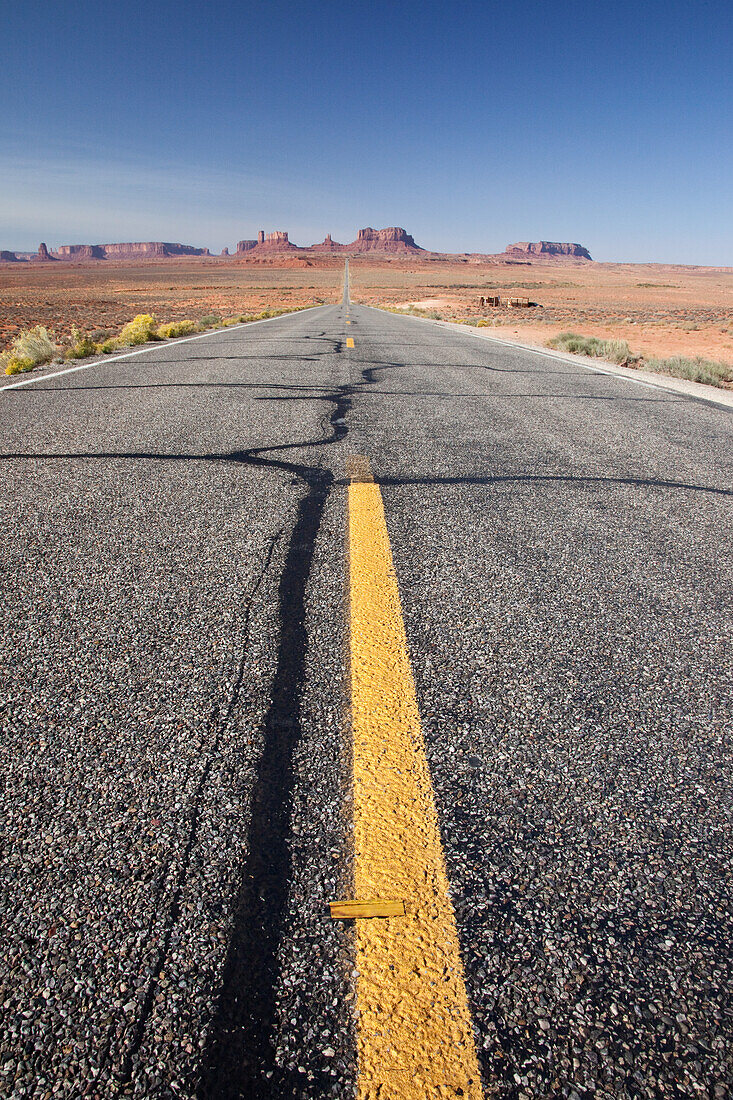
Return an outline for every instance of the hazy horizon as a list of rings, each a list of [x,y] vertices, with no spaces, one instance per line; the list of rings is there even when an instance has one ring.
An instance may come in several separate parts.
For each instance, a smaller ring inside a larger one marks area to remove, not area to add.
[[[125,1],[107,10],[84,0],[71,12],[43,0],[33,7],[16,7],[5,17],[5,50],[18,64],[4,68],[3,170],[0,248],[23,252],[65,244],[167,239],[219,251],[263,229],[286,229],[296,244],[313,244],[328,234],[347,244],[362,226],[402,225],[426,249],[443,252],[500,252],[510,241],[539,239],[580,242],[598,261],[733,265],[733,151],[730,138],[730,8],[714,1],[703,8],[653,1],[640,10],[625,0],[608,9],[587,9],[575,3],[506,5],[338,5],[323,1],[308,9],[283,2],[244,9],[224,0],[204,23],[195,9],[163,0],[140,21],[137,9]]]

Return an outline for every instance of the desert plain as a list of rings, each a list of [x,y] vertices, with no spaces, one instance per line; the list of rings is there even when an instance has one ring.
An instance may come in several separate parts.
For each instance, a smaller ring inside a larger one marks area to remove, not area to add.
[[[480,262],[467,258],[426,259],[370,255],[351,258],[351,298],[356,303],[417,311],[448,320],[477,320],[484,317],[501,338],[540,345],[563,331],[627,341],[634,353],[646,356],[698,356],[733,364],[733,269],[676,265],[584,262],[565,258]],[[158,260],[12,264],[0,264],[0,348],[5,348],[20,330],[41,323],[61,345],[74,327],[97,336],[115,333],[137,313],[152,312],[162,321],[222,315],[335,302],[342,293],[343,257],[311,253],[306,256],[276,255],[262,259],[231,257],[174,257]],[[530,308],[480,308],[479,299],[492,293],[530,297]]]

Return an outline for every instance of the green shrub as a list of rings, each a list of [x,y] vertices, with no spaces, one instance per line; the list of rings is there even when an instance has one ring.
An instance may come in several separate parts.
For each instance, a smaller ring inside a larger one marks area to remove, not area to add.
[[[109,354],[117,350],[122,346],[117,338],[110,338],[101,342],[96,345],[96,350],[104,354]]]
[[[679,356],[664,358],[653,358],[644,362],[645,369],[693,381],[721,387],[726,382],[733,382],[733,366],[719,361],[708,360],[701,357],[690,358]]]
[[[57,353],[57,348],[49,336],[45,327],[38,325],[31,329],[22,331],[13,340],[9,350],[0,355],[0,369],[4,370],[6,374],[13,374],[28,370],[38,365],[49,362]]]
[[[723,362],[710,360],[699,357],[674,356],[665,358],[652,358],[645,360],[632,354],[627,343],[621,340],[602,340],[596,337],[587,337],[568,332],[563,333],[547,342],[547,346],[575,353],[604,358],[616,363],[632,363],[636,366],[658,373],[715,386],[720,386],[733,381],[733,366]]]
[[[189,335],[198,331],[198,327],[194,321],[186,319],[162,324],[157,328],[157,337],[164,339],[169,339]]]
[[[571,332],[564,332],[546,342],[548,347],[586,356],[603,358],[618,364],[635,359],[627,342],[622,340],[604,340],[598,337],[586,336]]]
[[[5,375],[12,375],[31,370],[37,365],[33,360],[27,357],[17,357],[6,353],[2,358]]]
[[[155,316],[151,314],[139,314],[130,322],[124,326],[117,338],[118,346],[133,346],[140,345],[159,338],[157,334],[157,322]]]
[[[67,360],[84,358],[93,355],[97,352],[97,344],[91,336],[83,333],[74,325],[71,334],[71,344],[64,355]]]
[[[222,318],[220,313],[212,312],[202,317],[199,322],[200,328],[204,329],[213,327],[217,325],[221,322]]]

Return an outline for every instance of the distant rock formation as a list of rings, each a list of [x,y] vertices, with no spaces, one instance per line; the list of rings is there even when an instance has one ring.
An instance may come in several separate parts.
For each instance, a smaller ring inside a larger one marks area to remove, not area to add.
[[[297,251],[298,247],[289,241],[288,231],[275,231],[267,233],[260,229],[256,240],[244,240],[237,242],[236,253],[244,253],[254,251],[258,254],[263,253],[289,251]]]
[[[5,263],[22,263],[41,260],[50,258],[46,249],[45,244],[41,244],[38,253],[7,250],[0,250],[0,262]]]
[[[389,252],[420,252],[425,251],[417,246],[413,238],[403,229],[399,227],[390,227],[378,230],[369,227],[359,230],[357,239],[345,247],[348,252],[366,252],[370,251]]]
[[[115,243],[98,246],[104,253],[104,258],[142,258],[153,257],[210,255],[210,250],[206,248],[197,248],[193,246],[167,242],[127,242],[125,243]]]
[[[80,260],[105,259],[105,246],[93,245],[63,245],[58,247],[54,254],[55,258],[61,260]]]
[[[275,252],[306,251],[324,253],[352,253],[375,252],[400,253],[424,253],[423,249],[417,246],[413,238],[403,228],[391,227],[378,230],[367,227],[358,231],[357,239],[349,244],[344,244],[334,241],[330,232],[322,242],[303,249],[289,241],[288,233],[284,231],[276,231],[269,233],[259,230],[257,240],[242,240],[237,243],[237,254],[254,253],[254,258]]]
[[[261,231],[258,234],[258,246],[263,248],[277,250],[291,250],[297,247],[289,241],[289,236],[287,231],[275,231],[268,233]]]
[[[95,245],[84,244],[74,245],[61,245],[55,250],[49,251],[45,243],[41,242],[37,253],[29,253],[5,251],[0,251],[0,261],[8,262],[45,261],[84,261],[114,259],[139,259],[181,256],[207,256],[211,254],[209,249],[168,242],[132,242]]]
[[[588,250],[580,244],[574,243],[540,241],[538,242],[519,242],[506,246],[505,253],[509,255],[534,255],[567,256],[584,259],[593,260]]]
[[[322,243],[313,245],[310,249],[311,251],[326,252],[338,252],[344,250],[349,246],[333,241],[330,233],[328,233]]]
[[[311,252],[327,254],[343,253],[354,254],[366,253],[420,256],[425,259],[434,260],[451,254],[429,252],[417,245],[413,237],[400,227],[388,227],[378,230],[367,227],[359,230],[356,240],[348,244],[336,243],[329,232],[322,242],[303,248],[291,243],[287,231],[258,232],[256,239],[246,239],[236,242],[236,256],[251,255],[253,260],[276,263],[278,254]],[[63,245],[50,252],[44,242],[39,245],[38,253],[29,253],[0,250],[0,262],[54,261],[138,260],[188,256],[211,256],[210,249],[176,243],[150,241],[101,244]],[[462,262],[478,262],[531,263],[535,257],[560,260],[564,258],[593,261],[589,251],[578,243],[540,241],[509,243],[503,253],[486,256],[482,254],[459,254]],[[224,247],[220,257],[228,257],[231,251]]]

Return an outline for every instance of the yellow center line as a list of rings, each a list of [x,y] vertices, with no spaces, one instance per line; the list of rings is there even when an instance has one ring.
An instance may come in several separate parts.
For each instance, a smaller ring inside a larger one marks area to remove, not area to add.
[[[352,455],[348,498],[350,629],[351,718],[353,731],[355,899],[398,899],[404,902],[405,916],[357,920],[358,1100],[415,1100],[462,1095],[469,1100],[480,1100],[482,1093],[462,960],[441,844],[434,797],[426,757],[380,488],[372,481],[367,459]]]
[[[346,344],[347,348],[354,348],[355,344],[354,343],[354,339],[350,337],[346,339]]]

